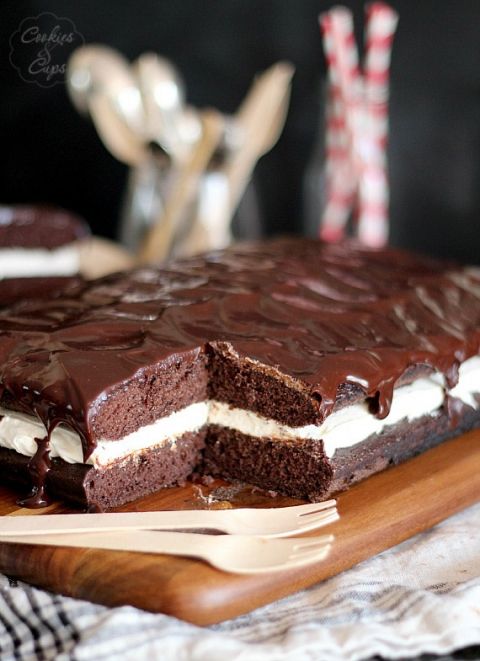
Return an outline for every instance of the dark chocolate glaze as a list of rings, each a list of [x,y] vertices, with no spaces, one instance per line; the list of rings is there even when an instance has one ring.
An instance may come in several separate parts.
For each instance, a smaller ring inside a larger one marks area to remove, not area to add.
[[[26,298],[48,298],[58,296],[61,291],[68,288],[77,286],[83,282],[82,276],[43,276],[41,277],[25,277],[11,278],[0,280],[0,308],[9,305]]]
[[[459,363],[480,352],[480,274],[476,271],[391,249],[372,251],[351,243],[328,245],[309,239],[280,239],[248,244],[186,260],[173,262],[161,270],[150,268],[110,276],[85,284],[57,299],[25,301],[0,312],[0,376],[2,404],[40,417],[49,433],[57,422],[67,423],[81,435],[86,459],[96,446],[91,421],[111,393],[152,365],[173,365],[177,360],[223,349],[267,366],[311,397],[318,408],[319,421],[331,412],[339,386],[347,382],[362,387],[379,417],[387,416],[396,380],[412,365],[426,365],[444,374],[450,388],[457,382]]]
[[[34,248],[53,249],[89,236],[89,228],[85,221],[75,214],[59,208],[43,205],[16,205],[4,206],[0,205],[0,248]]]

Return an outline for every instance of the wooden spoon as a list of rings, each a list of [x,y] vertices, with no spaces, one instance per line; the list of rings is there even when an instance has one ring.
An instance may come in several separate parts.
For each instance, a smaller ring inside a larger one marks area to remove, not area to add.
[[[202,131],[202,136],[184,163],[180,164],[176,181],[171,194],[166,202],[165,212],[159,220],[149,231],[137,256],[137,261],[142,264],[149,263],[157,263],[163,260],[168,256],[180,222],[185,211],[197,192],[200,178],[206,169],[213,155],[223,133],[224,119],[222,115],[214,110],[208,110],[201,113]]]
[[[290,63],[281,62],[276,64],[257,77],[236,115],[234,120],[243,134],[243,145],[235,151],[225,164],[223,171],[228,178],[230,191],[230,215],[233,215],[249,181],[256,162],[276,144],[283,128],[288,109],[291,89],[291,80],[294,73],[294,68]]]

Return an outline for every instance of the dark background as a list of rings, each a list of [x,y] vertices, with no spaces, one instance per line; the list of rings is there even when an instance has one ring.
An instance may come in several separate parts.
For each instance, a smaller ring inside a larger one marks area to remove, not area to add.
[[[321,89],[326,70],[316,15],[334,3],[321,0],[114,0],[0,2],[0,202],[50,202],[78,211],[86,217],[96,233],[114,236],[127,169],[107,153],[89,122],[78,115],[69,102],[64,84],[45,89],[22,80],[9,61],[9,39],[23,18],[47,11],[71,19],[86,41],[112,45],[131,59],[150,49],[172,59],[186,79],[188,101],[199,107],[213,105],[228,113],[235,111],[256,72],[283,58],[296,65],[291,109],[284,134],[275,149],[260,162],[255,175],[255,186],[260,205],[263,233],[315,231],[305,200],[306,169],[318,148],[322,110]],[[480,0],[391,0],[401,16],[393,51],[392,77],[390,158],[392,243],[476,262],[480,261]],[[359,40],[363,29],[363,2],[344,2],[354,9]]]

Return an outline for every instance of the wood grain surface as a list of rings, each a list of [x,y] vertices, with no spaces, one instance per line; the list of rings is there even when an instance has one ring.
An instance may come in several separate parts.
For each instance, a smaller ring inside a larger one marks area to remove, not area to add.
[[[428,528],[480,499],[480,431],[475,431],[450,441],[404,464],[375,475],[338,496],[340,521],[322,530],[336,535],[332,551],[326,560],[306,569],[247,577],[224,573],[200,561],[172,556],[82,549],[71,549],[9,544],[0,544],[0,571],[38,586],[70,596],[112,606],[128,604],[150,611],[166,613],[200,625],[216,623],[242,614],[332,576]],[[228,485],[217,480],[208,487],[197,484],[166,490],[118,509],[123,511],[251,506],[283,506],[300,502],[256,492],[253,488]],[[67,507],[57,503],[44,510],[33,511],[18,508],[15,503],[17,494],[0,487],[0,515],[28,515],[41,516],[48,512],[68,512]]]

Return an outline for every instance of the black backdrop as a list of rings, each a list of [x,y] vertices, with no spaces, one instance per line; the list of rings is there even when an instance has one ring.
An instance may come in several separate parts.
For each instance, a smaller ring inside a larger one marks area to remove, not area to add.
[[[47,11],[71,19],[86,41],[109,44],[133,59],[146,50],[154,50],[174,60],[186,80],[189,102],[199,106],[213,105],[228,113],[235,110],[255,73],[282,58],[296,65],[292,104],[285,132],[276,148],[259,163],[255,180],[265,233],[306,231],[304,195],[305,169],[316,145],[321,107],[321,83],[326,73],[316,15],[334,3],[319,0],[54,0],[0,3],[0,202],[46,201],[82,212],[97,233],[114,236],[126,171],[103,147],[92,126],[71,107],[64,85],[45,88],[23,81],[9,61],[9,38],[23,18]],[[401,14],[392,62],[391,136],[390,149],[392,243],[472,261],[480,262],[480,0],[391,0]],[[363,2],[344,2],[355,10],[359,38],[362,32]]]

